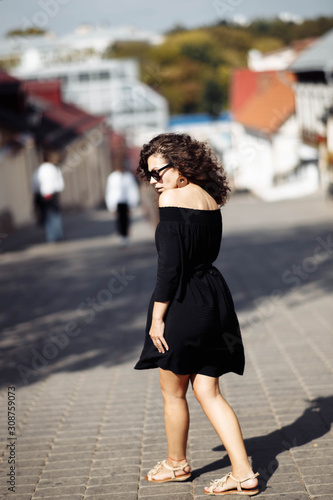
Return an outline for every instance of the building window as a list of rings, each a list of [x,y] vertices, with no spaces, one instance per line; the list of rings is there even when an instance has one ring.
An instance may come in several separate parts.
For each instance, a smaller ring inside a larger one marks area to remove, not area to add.
[[[90,75],[87,73],[79,73],[78,77],[79,81],[83,82],[85,81],[89,81],[90,79]]]
[[[100,81],[101,80],[109,80],[110,78],[110,72],[108,71],[101,71],[99,74]]]
[[[65,86],[68,82],[68,76],[64,75],[59,75],[58,79],[59,78],[61,80],[62,84],[65,84]]]

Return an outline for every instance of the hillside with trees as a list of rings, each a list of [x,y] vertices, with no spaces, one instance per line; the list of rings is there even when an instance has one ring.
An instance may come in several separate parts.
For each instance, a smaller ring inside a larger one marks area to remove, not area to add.
[[[306,20],[299,24],[291,22],[284,22],[279,19],[257,19],[248,26],[235,25],[222,21],[218,24],[189,30],[179,26],[167,33],[163,44],[156,46],[134,42],[118,42],[109,46],[103,57],[135,57],[140,61],[141,79],[168,99],[172,114],[206,112],[216,116],[223,110],[227,109],[230,74],[234,68],[246,66],[248,50],[256,49],[264,53],[278,49],[297,40],[320,36],[333,27],[333,18],[321,17],[317,19]]]

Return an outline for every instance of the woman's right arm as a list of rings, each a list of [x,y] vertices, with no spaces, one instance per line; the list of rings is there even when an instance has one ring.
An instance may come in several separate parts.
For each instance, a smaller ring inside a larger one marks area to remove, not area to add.
[[[149,334],[155,346],[160,353],[164,353],[166,348],[166,350],[170,350],[169,349],[168,345],[164,337],[164,330],[165,326],[164,321],[164,317],[168,307],[169,302],[154,302],[151,327]]]

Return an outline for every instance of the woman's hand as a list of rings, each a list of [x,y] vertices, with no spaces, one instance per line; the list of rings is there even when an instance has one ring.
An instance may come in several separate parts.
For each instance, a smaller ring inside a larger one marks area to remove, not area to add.
[[[164,333],[165,325],[164,321],[160,319],[154,319],[153,317],[149,334],[155,347],[157,348],[160,353],[165,353],[165,349],[169,350],[168,344],[167,343],[164,337]]]

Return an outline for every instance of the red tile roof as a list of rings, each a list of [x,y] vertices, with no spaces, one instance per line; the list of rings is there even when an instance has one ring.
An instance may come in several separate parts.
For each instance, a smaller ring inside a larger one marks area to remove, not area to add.
[[[44,117],[61,126],[66,128],[70,127],[77,133],[83,133],[88,130],[93,128],[104,121],[104,117],[92,115],[71,104],[63,103],[61,96],[61,82],[58,80],[48,80],[46,81],[26,81],[22,82],[22,87],[23,91],[33,98],[37,98],[35,102],[42,105]]]
[[[254,72],[249,70],[245,70],[234,73],[232,83],[232,89],[234,92],[234,100],[231,102],[234,119],[246,127],[260,131],[264,133],[269,134],[276,132],[280,127],[295,111],[295,106],[294,93],[292,87],[293,82],[296,80],[294,75],[290,73],[268,71],[270,72]]]
[[[50,80],[46,81],[28,81],[22,82],[22,89],[29,97],[29,102],[36,106],[42,111],[43,119],[43,123],[48,123],[47,127],[44,131],[44,142],[59,147],[63,146],[85,133],[101,124],[105,121],[104,117],[92,115],[71,104],[63,102],[61,96],[61,84],[59,80]]]
[[[89,114],[74,106],[74,105],[62,103],[62,105],[58,107],[51,107],[44,111],[44,116],[51,121],[56,123],[61,126],[65,128],[70,128],[76,132],[77,134],[81,134],[93,128],[104,121],[104,117],[100,117]]]
[[[0,70],[0,84],[11,82],[19,82],[19,80],[11,76],[5,72]]]
[[[12,77],[6,73],[0,71],[0,85],[5,85],[8,83],[16,83],[21,95],[25,97],[25,102],[40,113],[39,124],[40,129],[38,133],[39,139],[45,146],[61,148],[100,125],[103,134],[109,130],[110,136],[110,147],[112,141],[112,149],[117,149],[121,142],[124,149],[126,145],[123,137],[119,134],[114,134],[105,122],[105,117],[93,115],[86,112],[74,105],[63,102],[61,96],[61,84],[59,80],[37,81],[21,81]],[[16,120],[23,123],[20,117]]]
[[[256,73],[251,70],[244,68],[234,70],[232,76],[230,92],[230,106],[232,114],[235,116],[239,110],[243,107],[247,100],[257,92],[257,87],[258,81]]]
[[[58,80],[48,80],[46,81],[23,81],[21,87],[25,93],[39,97],[59,107],[62,103],[61,94],[61,82]]]

